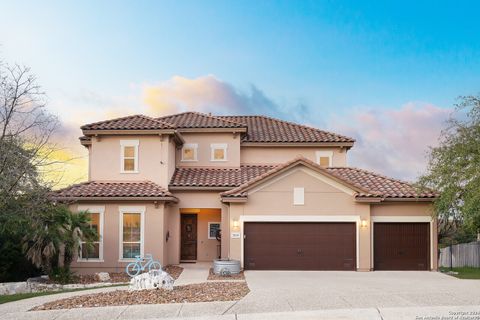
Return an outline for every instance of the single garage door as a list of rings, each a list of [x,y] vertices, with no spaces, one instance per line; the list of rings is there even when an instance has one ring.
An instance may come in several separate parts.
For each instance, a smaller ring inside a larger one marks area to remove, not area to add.
[[[252,270],[356,270],[356,223],[263,223],[244,223],[244,268]]]
[[[374,270],[429,270],[430,262],[430,223],[374,223]]]

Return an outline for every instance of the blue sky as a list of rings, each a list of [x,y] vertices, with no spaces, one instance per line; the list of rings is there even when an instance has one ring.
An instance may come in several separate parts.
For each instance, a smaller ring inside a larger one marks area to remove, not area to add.
[[[392,146],[389,141],[379,141],[387,147],[382,152],[397,153],[395,161],[387,159],[366,160],[363,153],[386,134],[370,133],[365,116],[375,117],[376,130],[390,130],[399,112],[408,120],[396,130],[409,131],[410,115],[432,131],[415,134],[437,136],[443,118],[458,96],[478,93],[480,80],[480,25],[478,21],[479,2],[413,1],[187,1],[67,1],[11,1],[0,4],[0,56],[7,63],[16,62],[30,66],[49,96],[49,107],[69,125],[101,119],[112,114],[135,113],[163,113],[145,99],[145,88],[160,88],[159,105],[174,104],[169,110],[197,109],[223,113],[266,113],[353,135],[360,141],[356,154],[352,152],[352,164],[374,168],[400,178],[412,179],[422,167],[391,169],[406,161],[410,163],[423,161],[424,155],[405,160],[402,156],[408,144]],[[211,94],[235,100],[234,107],[222,105],[225,100],[198,92],[211,89]],[[435,142],[433,138],[417,148],[421,150]]]

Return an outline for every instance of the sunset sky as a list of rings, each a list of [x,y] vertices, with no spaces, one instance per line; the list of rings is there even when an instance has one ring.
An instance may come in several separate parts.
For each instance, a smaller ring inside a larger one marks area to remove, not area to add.
[[[427,147],[435,144],[443,123],[450,113],[457,97],[480,93],[480,25],[478,21],[479,2],[406,1],[260,1],[27,1],[5,1],[0,4],[0,59],[7,63],[18,63],[30,66],[48,95],[50,111],[60,117],[63,127],[56,139],[66,147],[64,156],[81,157],[65,167],[65,184],[86,179],[85,150],[77,143],[81,124],[124,115],[142,113],[154,116],[188,110],[226,114],[265,114],[314,126],[354,137],[358,140],[349,157],[349,165],[361,167],[406,180],[414,180],[424,168]]]

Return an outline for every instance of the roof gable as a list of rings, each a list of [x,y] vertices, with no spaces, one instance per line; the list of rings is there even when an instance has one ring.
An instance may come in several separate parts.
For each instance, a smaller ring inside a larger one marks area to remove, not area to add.
[[[306,167],[332,180],[346,188],[359,193],[371,194],[370,192],[356,184],[350,183],[328,172],[328,170],[309,160],[303,157],[298,157],[282,165],[280,165],[269,171],[231,190],[222,193],[221,195],[226,198],[231,197],[246,197],[249,191],[258,186],[267,182],[296,167]]]

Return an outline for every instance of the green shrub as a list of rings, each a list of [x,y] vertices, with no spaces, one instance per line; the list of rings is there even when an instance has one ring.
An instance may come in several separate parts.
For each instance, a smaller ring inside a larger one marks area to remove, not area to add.
[[[53,268],[53,269],[49,276],[52,281],[59,284],[65,284],[74,283],[77,278],[77,277],[74,272],[72,272],[69,268],[59,267],[55,267],[57,268]]]

